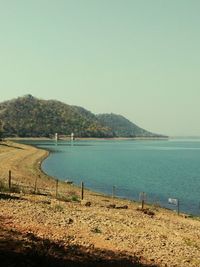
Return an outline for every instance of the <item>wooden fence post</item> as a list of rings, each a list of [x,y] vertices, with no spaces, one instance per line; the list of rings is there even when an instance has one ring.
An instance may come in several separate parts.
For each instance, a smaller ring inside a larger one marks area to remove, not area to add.
[[[37,181],[38,177],[36,175],[35,181],[34,190],[34,194],[36,194],[37,188]]]
[[[143,207],[141,207],[143,211],[144,207],[144,206],[146,198],[146,193],[145,192],[141,192],[140,194],[140,198],[142,206]]]
[[[9,170],[9,174],[8,181],[9,190],[11,190],[11,181],[12,177],[11,170]]]
[[[115,196],[115,191],[116,187],[114,185],[112,188],[112,198],[116,197]]]
[[[56,199],[58,196],[58,178],[56,181]]]
[[[178,216],[180,213],[180,203],[178,198],[177,200],[177,210]]]
[[[81,182],[81,200],[85,199],[84,198],[84,184],[85,183]]]
[[[142,211],[144,208],[144,199],[142,199]]]

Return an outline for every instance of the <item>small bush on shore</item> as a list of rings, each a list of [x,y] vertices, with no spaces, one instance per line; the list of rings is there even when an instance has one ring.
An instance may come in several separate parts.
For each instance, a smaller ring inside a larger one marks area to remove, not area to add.
[[[21,187],[19,186],[21,185],[13,184],[10,189],[9,187],[4,181],[0,181],[0,191],[3,192],[17,193],[21,193],[22,191],[24,194],[24,189]]]
[[[4,181],[0,181],[0,191],[3,192],[9,192],[9,188],[8,187],[5,183]]]
[[[79,198],[76,192],[74,191],[70,191],[68,194],[68,198],[70,201],[79,202]]]
[[[77,195],[72,195],[71,198],[72,201],[78,202],[79,200],[79,199]]]
[[[56,199],[60,201],[67,202],[69,202],[70,201],[68,197],[67,199],[67,197],[62,195],[58,195]]]
[[[15,193],[21,193],[22,191],[22,190],[19,185],[15,185],[11,187],[10,192]]]

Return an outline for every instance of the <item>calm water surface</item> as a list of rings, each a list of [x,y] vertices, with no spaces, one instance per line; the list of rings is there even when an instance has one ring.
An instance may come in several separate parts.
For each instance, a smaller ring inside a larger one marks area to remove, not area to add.
[[[146,192],[148,202],[159,202],[161,205],[173,209],[177,208],[168,204],[168,198],[176,198],[180,199],[180,210],[186,212],[198,215],[200,214],[200,140],[195,140],[163,140],[143,141],[139,140],[107,141],[74,141],[73,143],[64,141],[58,141],[57,144],[53,141],[36,141],[31,143],[43,148],[50,149],[52,153],[42,164],[43,170],[48,174],[63,180],[70,180],[79,185],[82,180],[88,188],[108,194],[112,194],[112,186],[116,185],[116,195],[122,197],[138,200],[140,192]]]

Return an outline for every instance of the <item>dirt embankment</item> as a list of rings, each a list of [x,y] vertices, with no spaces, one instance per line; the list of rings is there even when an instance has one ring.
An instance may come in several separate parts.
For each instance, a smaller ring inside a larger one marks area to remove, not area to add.
[[[12,172],[13,181],[34,188],[36,179],[38,188],[52,188],[52,195],[44,195],[17,193],[13,194],[1,192],[0,197],[0,258],[1,266],[39,266],[66,266],[160,266],[195,267],[200,266],[200,221],[183,215],[179,216],[173,212],[156,207],[149,207],[149,211],[145,213],[138,209],[138,203],[118,199],[114,199],[88,191],[85,192],[84,201],[79,201],[80,190],[74,186],[59,182],[59,191],[69,198],[55,199],[55,181],[41,172],[39,168],[41,159],[47,156],[47,152],[33,147],[11,143],[7,143],[0,146],[0,173],[6,182],[9,168]]]

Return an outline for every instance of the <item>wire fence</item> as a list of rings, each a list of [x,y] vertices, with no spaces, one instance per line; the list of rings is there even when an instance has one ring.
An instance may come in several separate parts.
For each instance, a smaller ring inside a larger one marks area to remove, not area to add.
[[[50,186],[42,186],[38,183],[39,178],[35,176],[35,180],[32,180],[32,184],[28,185],[18,180],[16,181],[12,172],[10,171],[4,171],[0,176],[0,191],[5,191],[19,193],[29,193],[33,194],[44,195],[54,197],[58,199],[69,200],[67,199],[72,198],[75,200],[81,199],[82,201],[84,198],[84,189],[86,188],[96,192],[105,194],[113,198],[122,198],[134,201],[140,202],[143,209],[146,204],[156,207],[162,207],[174,210],[178,212],[184,212],[188,214],[199,216],[200,214],[200,202],[190,201],[183,199],[177,198],[173,196],[169,195],[170,196],[157,195],[146,190],[144,192],[120,186],[112,185],[106,185],[102,183],[94,184],[96,183],[91,183],[85,184],[82,180],[80,183],[80,187],[71,187],[71,191],[68,187],[63,186],[63,181],[59,181],[57,178]],[[66,184],[72,184],[74,183],[66,180]],[[59,184],[62,183],[62,186]]]
[[[143,202],[156,207],[160,207],[168,209],[177,211],[177,213],[181,212],[184,213],[197,216],[200,216],[200,202],[194,200],[182,198],[178,197],[179,196],[168,194],[170,195],[159,195],[155,193],[150,192],[147,190],[142,191],[134,189],[130,189],[116,186],[104,187],[100,186],[100,187],[99,188],[98,186],[90,188],[96,191],[102,192],[111,196],[117,197],[119,198],[123,198],[139,202],[143,205]]]
[[[0,191],[3,192],[17,193],[21,193],[25,194],[25,193],[49,196],[62,200],[69,200],[70,197],[74,197],[74,199],[78,199],[78,193],[79,193],[77,189],[73,188],[70,190],[66,187],[60,184],[58,179],[53,180],[52,179],[51,184],[45,183],[48,185],[44,186],[41,182],[40,176],[37,176],[33,179],[28,179],[33,181],[31,182],[33,183],[28,184],[20,180],[15,178],[15,174],[9,170],[10,171],[5,171],[0,174]]]

